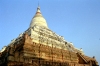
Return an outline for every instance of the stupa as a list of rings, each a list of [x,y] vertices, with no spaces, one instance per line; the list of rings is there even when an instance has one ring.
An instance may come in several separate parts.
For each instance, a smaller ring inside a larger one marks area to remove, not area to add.
[[[69,42],[64,39],[65,38],[57,34],[51,30],[49,28],[45,19],[42,15],[40,9],[39,5],[37,8],[37,10],[35,16],[33,17],[30,24],[28,29],[24,32],[19,35],[16,39],[13,39],[9,45],[4,47],[0,52],[0,65],[3,66],[98,66],[98,62],[96,61],[95,57],[90,57],[85,55],[82,49],[79,49],[74,47],[73,43]]]

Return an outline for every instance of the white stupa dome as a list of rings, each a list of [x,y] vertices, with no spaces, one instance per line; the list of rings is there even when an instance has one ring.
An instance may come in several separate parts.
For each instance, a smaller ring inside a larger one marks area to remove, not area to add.
[[[38,6],[37,11],[35,15],[32,19],[30,26],[31,27],[36,26],[34,25],[41,26],[47,28],[48,28],[46,21],[42,15],[40,11],[40,6],[39,8]]]

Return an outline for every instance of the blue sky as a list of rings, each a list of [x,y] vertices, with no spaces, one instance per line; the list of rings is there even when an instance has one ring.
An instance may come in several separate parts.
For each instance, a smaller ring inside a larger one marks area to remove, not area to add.
[[[79,48],[83,48],[85,54],[90,57],[95,56],[97,60],[99,63],[100,64],[100,45],[100,0],[48,0],[28,0],[0,0],[0,49],[2,49],[2,47],[8,45],[12,39],[16,38],[21,33],[25,31],[29,26],[32,18],[36,12],[37,7],[38,5],[38,1],[39,1],[42,14],[46,20],[49,28],[53,31],[62,36],[68,41],[73,43],[75,47]]]

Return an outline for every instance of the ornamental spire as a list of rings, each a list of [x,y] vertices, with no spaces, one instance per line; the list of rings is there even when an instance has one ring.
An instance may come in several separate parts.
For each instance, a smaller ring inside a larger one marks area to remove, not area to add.
[[[39,1],[38,3],[38,8],[39,6]]]
[[[41,14],[39,3],[38,1],[38,5],[36,14],[39,14],[37,13]]]

